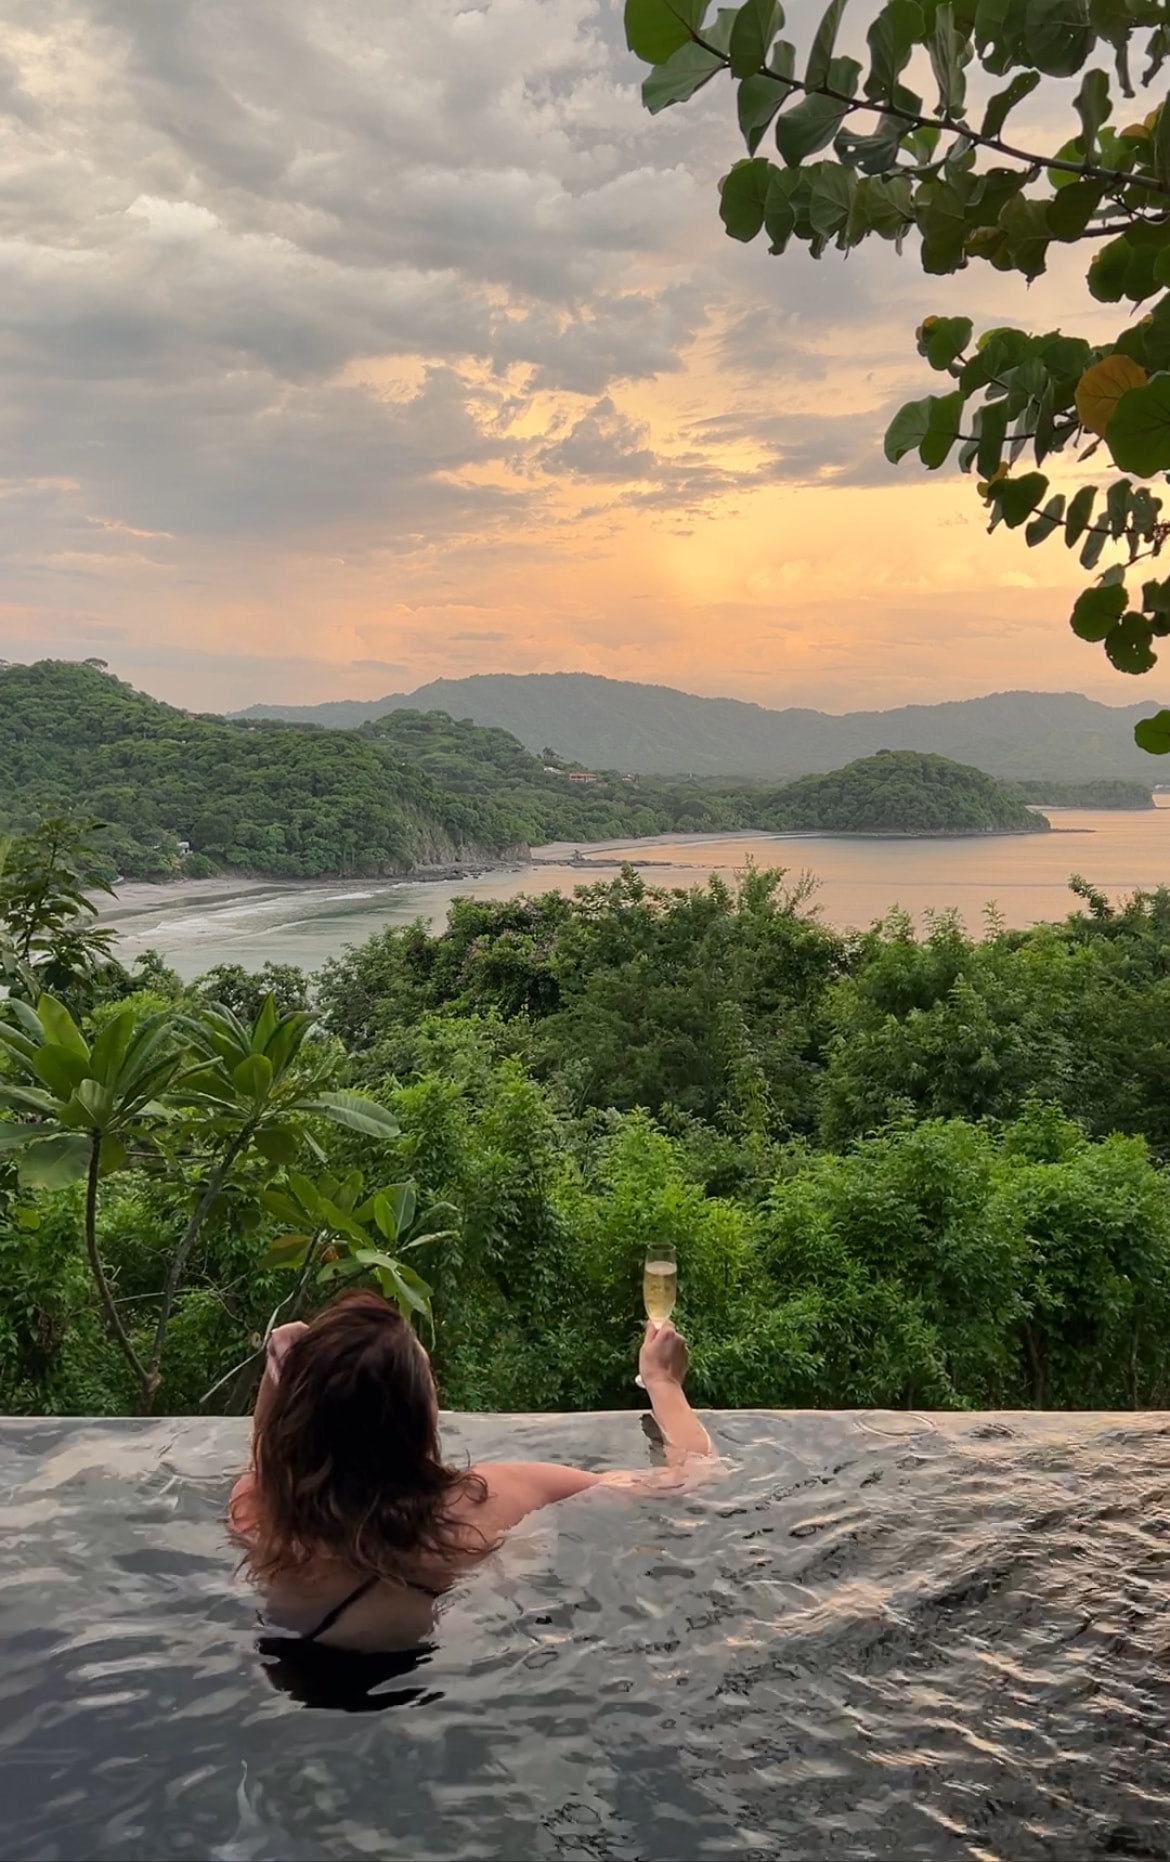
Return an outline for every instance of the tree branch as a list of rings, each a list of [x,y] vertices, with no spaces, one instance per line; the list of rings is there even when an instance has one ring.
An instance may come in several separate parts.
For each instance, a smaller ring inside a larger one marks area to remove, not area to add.
[[[787,78],[762,64],[754,75],[762,76],[784,86],[786,96],[794,92],[825,97],[844,105],[844,114],[866,111],[906,123],[909,130],[928,128],[944,131],[1032,168],[1052,169],[1128,189],[1138,187],[1150,193],[1170,198],[1170,183],[1107,168],[1088,162],[1077,162],[1027,151],[1006,143],[1002,138],[984,135],[964,122],[907,111],[891,103],[853,97],[826,84],[810,86],[797,78]],[[720,61],[724,68],[730,70],[729,56],[703,38],[701,34],[692,31],[692,41]]]
[[[252,1127],[249,1123],[237,1134],[212,1172],[170,1262],[162,1293],[162,1304],[156,1326],[148,1364],[145,1372],[144,1413],[149,1413],[160,1382],[160,1367],[170,1315],[185,1265],[206,1218],[236,1159],[249,1143],[252,1135]]]
[[[87,1254],[91,1271],[105,1315],[126,1360],[140,1384],[144,1397],[149,1385],[149,1375],[124,1324],[107,1278],[97,1242],[97,1200],[100,1169],[101,1134],[96,1132],[92,1136],[86,1183],[84,1226]]]

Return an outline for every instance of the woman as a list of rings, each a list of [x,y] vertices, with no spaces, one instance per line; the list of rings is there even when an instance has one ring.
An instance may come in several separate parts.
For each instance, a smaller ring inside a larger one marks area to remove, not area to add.
[[[438,1436],[438,1402],[427,1353],[397,1311],[372,1292],[350,1292],[307,1325],[287,1325],[274,1332],[255,1409],[252,1466],[233,1489],[228,1518],[250,1573],[264,1595],[267,1618],[305,1643],[358,1651],[404,1650],[419,1646],[433,1626],[435,1601],[528,1514],[599,1484],[651,1482],[653,1475],[601,1474],[544,1462],[486,1462],[464,1470],[443,1463]],[[647,1323],[638,1367],[672,1463],[712,1453],[710,1440],[683,1393],[688,1348],[673,1326]]]

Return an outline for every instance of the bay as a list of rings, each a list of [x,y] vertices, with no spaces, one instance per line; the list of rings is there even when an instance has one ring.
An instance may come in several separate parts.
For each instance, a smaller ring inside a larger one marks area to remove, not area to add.
[[[496,900],[575,887],[613,877],[627,859],[638,864],[646,883],[678,888],[703,884],[713,872],[730,882],[749,865],[786,868],[790,878],[806,872],[817,882],[813,901],[826,922],[840,929],[865,927],[900,906],[922,927],[932,912],[955,908],[971,931],[980,935],[991,907],[1010,928],[1063,917],[1077,902],[1067,888],[1076,872],[1114,899],[1170,882],[1170,795],[1149,811],[1050,810],[1053,832],[1041,835],[919,839],[770,834],[680,835],[577,847],[567,844],[536,850],[532,862],[459,879],[392,881],[362,880],[282,884],[221,880],[162,886],[127,885],[102,920],[117,929],[124,962],[153,947],[187,980],[222,962],[255,969],[267,961],[295,964],[309,971],[382,928],[421,920],[440,930],[453,898],[464,896]]]

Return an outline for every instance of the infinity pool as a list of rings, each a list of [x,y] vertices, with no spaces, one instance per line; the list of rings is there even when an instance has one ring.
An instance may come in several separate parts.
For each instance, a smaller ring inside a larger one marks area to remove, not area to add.
[[[970,1858],[975,1862],[1170,1856],[1170,1422],[1154,1416],[914,1416],[724,1413],[709,1419],[727,1471],[689,1494],[637,1499],[596,1491],[541,1515],[452,1598],[430,1656],[376,1688],[362,1712],[309,1706],[277,1687],[255,1651],[253,1602],[236,1580],[219,1518],[247,1439],[240,1422],[0,1422],[0,1854],[9,1862],[192,1858],[229,1862],[366,1857],[648,1862],[717,1858]],[[595,1467],[645,1464],[650,1452],[633,1416],[448,1418],[447,1443],[457,1453],[578,1459]]]

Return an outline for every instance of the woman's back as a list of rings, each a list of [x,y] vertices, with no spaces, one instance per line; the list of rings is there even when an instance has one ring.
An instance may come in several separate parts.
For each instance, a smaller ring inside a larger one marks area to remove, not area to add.
[[[229,1507],[229,1525],[262,1592],[267,1624],[307,1645],[358,1651],[410,1650],[430,1637],[445,1594],[531,1512],[613,1478],[548,1462],[497,1462],[460,1470],[443,1463],[438,1439],[438,1403],[426,1351],[398,1313],[373,1293],[350,1293],[306,1326],[282,1327],[274,1336],[255,1411],[252,1468],[237,1481]],[[682,1393],[687,1348],[668,1324],[647,1330],[639,1366],[666,1441],[677,1455],[710,1453],[710,1443]]]

